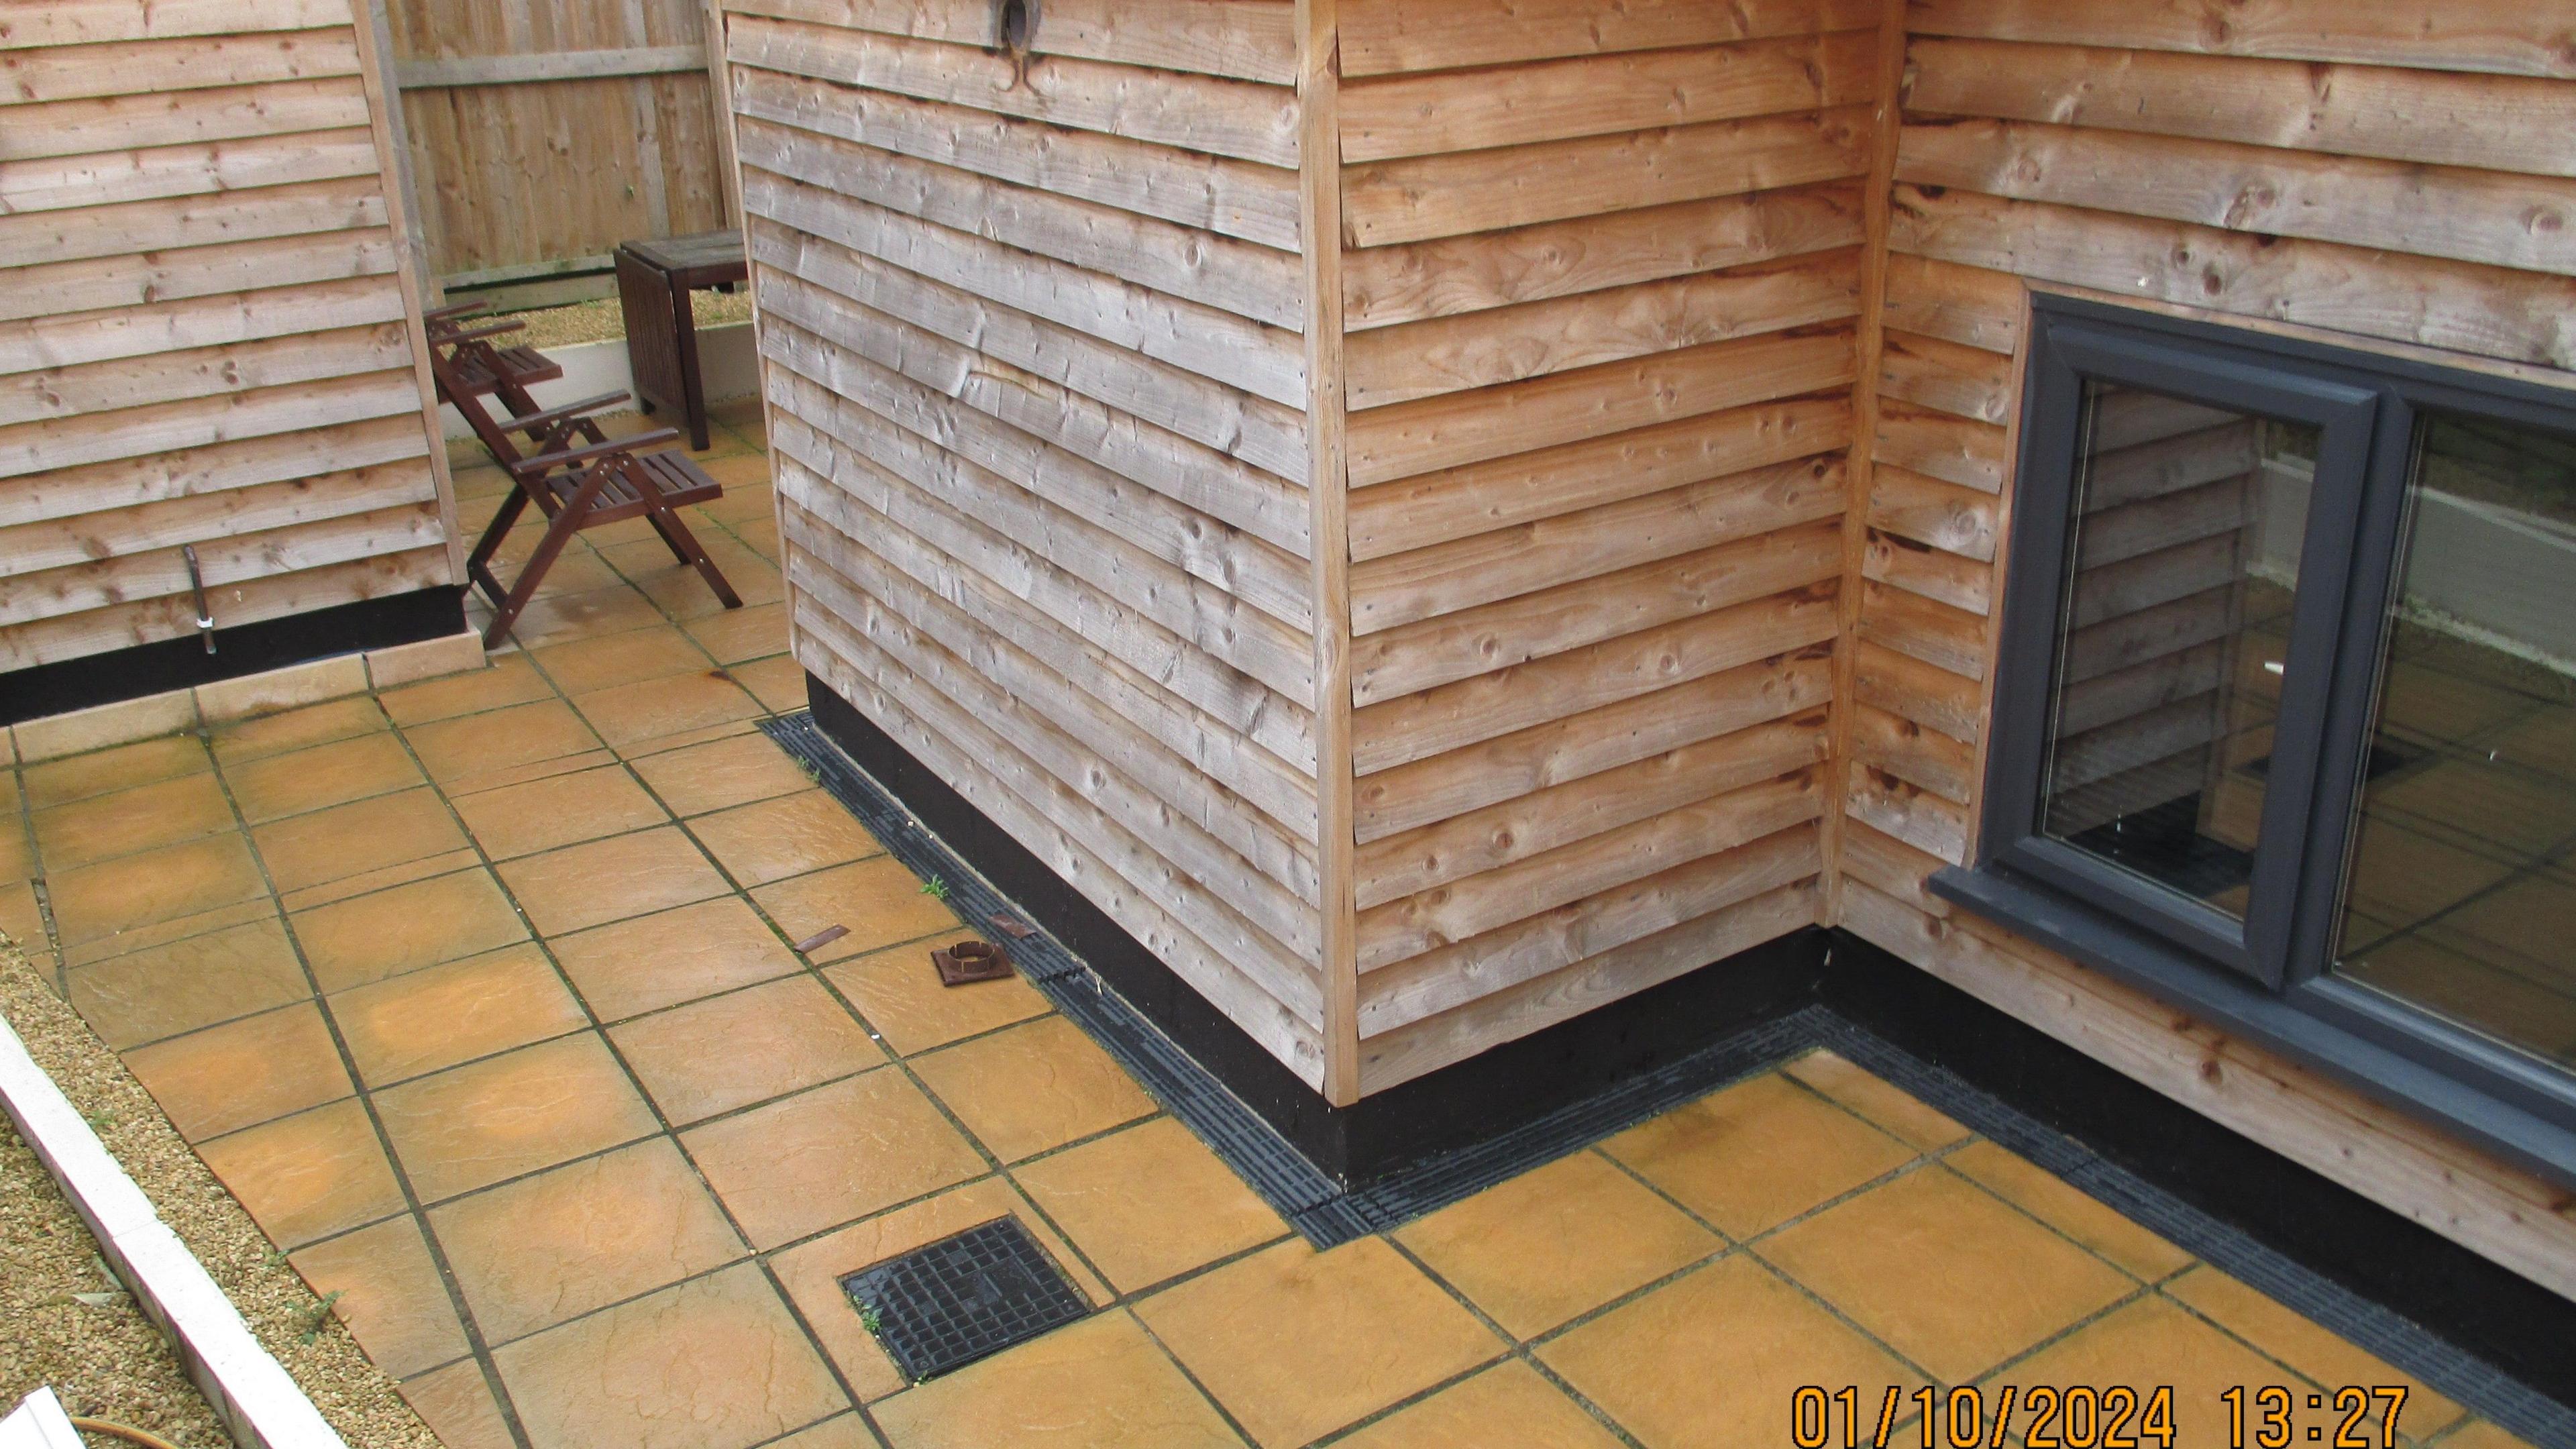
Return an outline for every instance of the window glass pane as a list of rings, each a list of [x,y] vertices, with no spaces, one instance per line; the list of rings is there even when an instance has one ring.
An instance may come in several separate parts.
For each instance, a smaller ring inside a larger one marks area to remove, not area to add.
[[[2045,832],[2174,890],[2242,917],[2251,875],[2319,429],[2097,382],[2088,387],[2048,762],[2042,783]]]
[[[2385,659],[2342,922],[2340,971],[2354,979],[2561,1062],[2576,1065],[2576,441],[2489,420],[2428,414],[2420,441],[2408,539]]]

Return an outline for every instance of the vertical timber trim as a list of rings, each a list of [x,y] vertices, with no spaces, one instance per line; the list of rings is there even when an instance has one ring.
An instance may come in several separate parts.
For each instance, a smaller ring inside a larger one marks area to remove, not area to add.
[[[703,30],[712,105],[715,119],[715,140],[723,214],[734,228],[748,228],[743,210],[739,166],[735,146],[724,0],[702,0]]]
[[[733,111],[730,87],[730,63],[724,54],[727,16],[730,12],[727,0],[705,0],[706,43],[710,53],[710,75],[721,111],[718,128],[720,160],[725,180],[725,194],[736,225],[742,229],[747,258],[750,245],[748,218],[741,208],[741,172],[736,146],[737,119]],[[744,288],[750,302],[757,394],[763,420],[765,451],[774,455],[779,410],[768,385],[774,364],[760,342],[765,333],[758,266],[749,267]],[[785,493],[775,486],[773,465],[771,524],[780,537],[781,604],[785,612],[790,656],[806,669],[801,651],[800,593],[786,539]]]
[[[2026,384],[2033,322],[2033,295],[2028,285],[2021,287],[2019,321],[2007,392],[2011,407],[2006,426],[2003,474],[1997,495],[1995,534],[1983,642],[1984,659],[2000,659],[2006,584],[2018,524],[2017,489],[2024,410],[2021,404]],[[1978,691],[1977,739],[1974,744],[1966,813],[1965,860],[1978,860],[1985,814],[1984,797],[1993,742],[1992,723],[2000,669],[1989,667]]]
[[[382,84],[384,128],[395,160],[395,170],[386,177],[387,190],[399,196],[403,220],[398,228],[407,239],[410,252],[409,265],[417,279],[421,301],[425,307],[444,300],[430,268],[424,218],[417,202],[418,194],[412,153],[399,85],[392,82],[397,59],[387,0],[354,0],[365,6],[366,15],[359,28],[369,33],[374,50],[366,62],[370,77]]]
[[[465,584],[465,544],[461,535],[453,481],[448,464],[438,398],[429,366],[429,347],[424,316],[430,297],[425,244],[416,228],[408,153],[401,132],[401,93],[394,81],[389,22],[381,0],[351,0],[351,18],[362,81],[370,111],[370,129],[379,164],[379,185],[387,204],[387,224],[396,257],[395,272],[404,302],[404,318],[450,572],[449,583]]]
[[[1893,179],[1902,122],[1908,0],[1883,0],[1875,81],[1876,110],[1864,196],[1864,233],[1853,398],[1853,440],[1847,468],[1847,504],[1843,522],[1843,566],[1837,603],[1838,623],[1832,664],[1830,790],[1821,829],[1825,876],[1820,925],[1841,922],[1842,846],[1850,794],[1852,716],[1855,708],[1856,652],[1879,408],[1878,386],[1882,365]]]
[[[1325,1098],[1335,1106],[1349,1106],[1359,1098],[1352,732],[1350,575],[1343,363],[1343,285],[1336,0],[1297,0],[1300,121],[1300,218],[1306,300],[1304,320],[1311,554],[1315,591],[1315,671],[1319,882],[1324,1010]]]

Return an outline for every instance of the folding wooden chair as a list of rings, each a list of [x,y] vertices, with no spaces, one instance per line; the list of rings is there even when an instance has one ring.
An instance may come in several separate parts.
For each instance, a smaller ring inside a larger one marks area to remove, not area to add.
[[[563,367],[529,345],[499,346],[491,339],[524,329],[524,321],[478,322],[486,304],[477,302],[449,305],[423,314],[432,350],[450,354],[454,382],[459,389],[480,396],[497,396],[514,416],[541,411],[526,388],[562,377]]]
[[[741,600],[676,512],[676,508],[721,497],[722,487],[683,454],[666,450],[680,435],[669,428],[611,441],[599,426],[594,415],[627,399],[628,393],[611,393],[551,409],[513,410],[506,424],[494,418],[484,399],[494,393],[513,403],[526,397],[524,386],[504,379],[485,387],[485,373],[468,373],[457,348],[431,347],[431,367],[440,397],[459,412],[514,485],[468,558],[468,577],[492,599],[497,613],[483,636],[488,650],[506,637],[548,570],[575,532],[645,516],[679,562],[694,566],[726,608],[741,608]],[[550,523],[511,587],[505,591],[489,565],[506,537],[532,501]],[[516,438],[525,435],[534,451],[522,451]]]

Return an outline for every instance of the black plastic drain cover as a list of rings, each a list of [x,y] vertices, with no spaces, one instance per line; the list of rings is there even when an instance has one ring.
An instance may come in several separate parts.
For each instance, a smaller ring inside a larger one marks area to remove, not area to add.
[[[842,1286],[905,1377],[915,1382],[948,1372],[1085,1316],[1091,1307],[1015,1217],[1002,1217],[842,1278]]]

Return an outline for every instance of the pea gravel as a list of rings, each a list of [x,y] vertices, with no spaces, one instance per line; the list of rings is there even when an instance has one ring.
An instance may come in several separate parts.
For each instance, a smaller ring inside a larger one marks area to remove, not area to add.
[[[244,1316],[256,1338],[279,1360],[353,1449],[439,1449],[439,1442],[335,1319],[306,1338],[321,1314],[319,1300],[173,1129],[148,1094],[16,948],[0,941],[0,1013]],[[187,1449],[218,1449],[229,1442],[159,1334],[123,1294],[97,1306],[69,1295],[112,1290],[96,1262],[96,1246],[33,1153],[0,1118],[0,1410],[44,1382],[54,1384],[71,1413],[113,1419],[151,1430]]]
[[[505,340],[513,344],[523,343],[540,349],[622,338],[625,334],[620,300],[613,296],[586,302],[510,314],[511,318],[527,324],[524,330]],[[699,330],[752,319],[748,288],[728,294],[705,289],[691,293],[693,319]]]
[[[215,1418],[163,1340],[103,1271],[96,1245],[33,1151],[0,1118],[0,1414],[40,1385],[54,1384],[68,1412],[145,1427],[184,1449],[212,1449],[226,1442]]]

